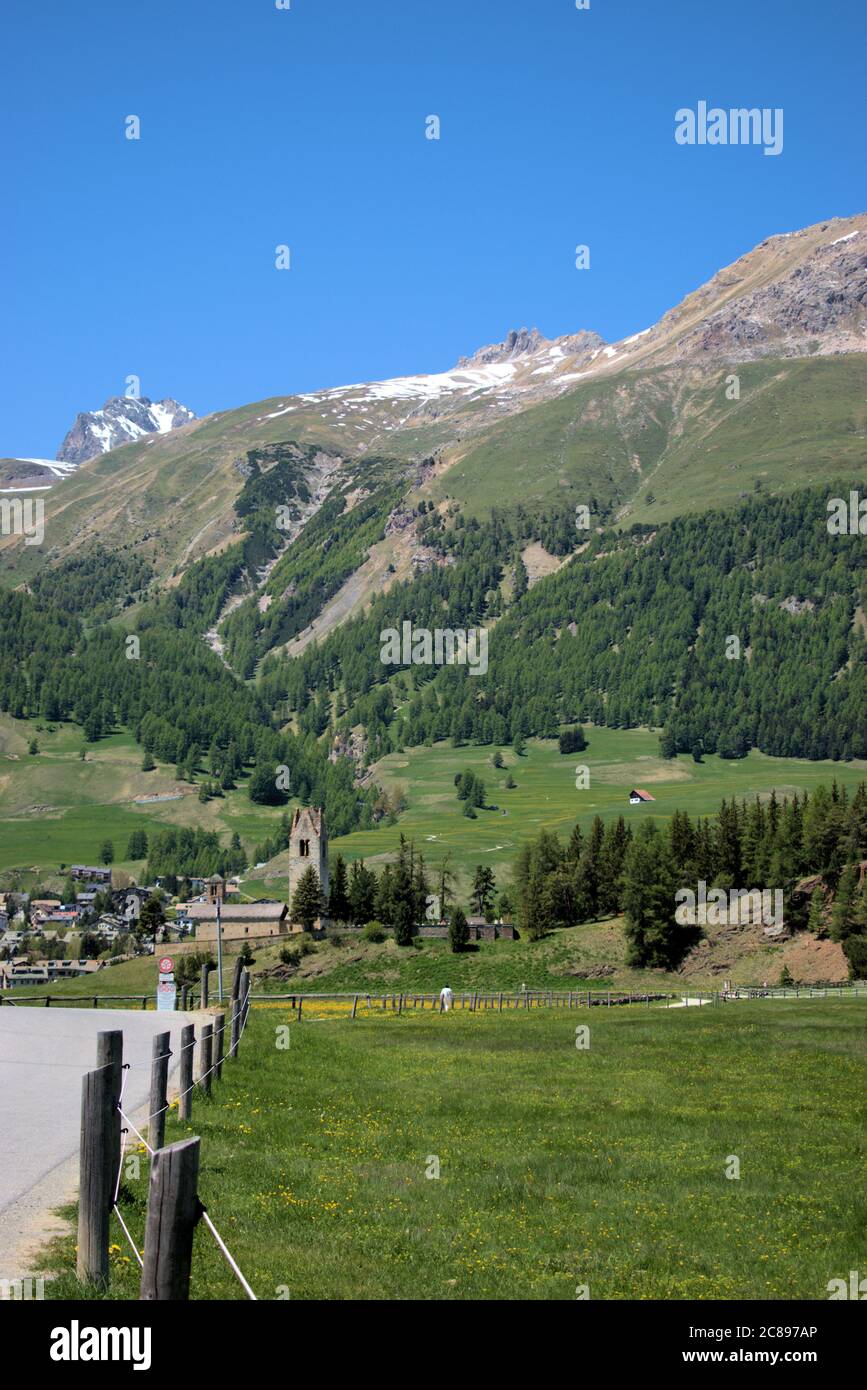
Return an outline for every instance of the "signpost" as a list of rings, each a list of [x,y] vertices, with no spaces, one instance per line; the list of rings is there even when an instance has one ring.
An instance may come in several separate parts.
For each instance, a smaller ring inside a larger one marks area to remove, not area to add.
[[[157,1011],[175,1011],[177,999],[177,989],[173,971],[174,964],[172,957],[164,956],[158,960],[159,978],[157,990]]]

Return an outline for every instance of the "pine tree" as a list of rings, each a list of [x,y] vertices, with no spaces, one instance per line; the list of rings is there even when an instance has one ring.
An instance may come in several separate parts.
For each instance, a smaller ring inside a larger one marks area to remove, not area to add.
[[[328,913],[331,919],[338,922],[349,922],[351,912],[349,898],[347,867],[342,855],[338,854],[330,878],[329,901]]]
[[[291,908],[292,921],[300,923],[306,932],[310,932],[322,914],[323,910],[321,886],[318,873],[314,866],[310,865],[304,871],[299,879],[292,901]]]
[[[576,822],[571,833],[569,843],[566,850],[566,857],[568,861],[576,866],[580,860],[583,843],[583,834],[579,823]]]
[[[651,820],[642,824],[627,853],[624,874],[624,905],[626,916],[627,959],[630,965],[669,968],[676,963],[689,937],[674,921],[676,878],[667,843]]]
[[[469,941],[469,926],[463,910],[459,907],[455,907],[449,919],[448,938],[452,953],[459,953],[465,948]]]
[[[856,911],[857,901],[857,870],[854,864],[847,864],[840,875],[831,916],[830,935],[833,941],[841,942],[857,931]]]
[[[363,860],[355,860],[350,869],[349,902],[350,920],[356,925],[364,926],[375,918],[375,902],[377,883],[375,874],[366,868]]]
[[[545,880],[541,872],[534,867],[520,899],[519,920],[522,933],[530,940],[538,940],[546,934],[547,926],[545,895]]]
[[[472,892],[473,900],[479,915],[489,920],[492,913],[495,888],[495,877],[494,872],[490,866],[477,865],[475,869]]]
[[[134,927],[135,934],[142,939],[154,938],[165,922],[165,915],[161,899],[155,895],[151,895],[144,903]]]
[[[824,893],[821,885],[816,885],[811,895],[807,925],[807,930],[820,937],[825,934],[824,911]]]
[[[394,923],[395,908],[393,893],[393,874],[391,866],[386,864],[378,880],[375,899],[375,918],[390,928]]]

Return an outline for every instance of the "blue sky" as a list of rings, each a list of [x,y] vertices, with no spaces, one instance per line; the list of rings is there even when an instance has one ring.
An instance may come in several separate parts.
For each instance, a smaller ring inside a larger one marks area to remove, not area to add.
[[[97,408],[135,373],[151,398],[173,395],[200,414],[294,391],[445,367],[514,327],[536,326],[549,337],[590,327],[610,341],[643,328],[706,278],[768,235],[866,208],[864,155],[866,7],[861,0],[658,0],[593,0],[587,12],[566,0],[293,0],[287,12],[269,0],[4,0],[0,51],[3,207],[0,225],[3,325],[0,383],[0,455],[53,457],[77,410]],[[704,99],[716,105],[784,108],[784,152],[774,159],[755,147],[679,147],[674,140],[674,111]],[[274,269],[274,247],[291,246],[292,270]],[[591,270],[573,268],[577,243],[591,246]],[[425,117],[441,117],[441,140],[425,139]],[[141,140],[125,139],[125,117],[141,118]]]

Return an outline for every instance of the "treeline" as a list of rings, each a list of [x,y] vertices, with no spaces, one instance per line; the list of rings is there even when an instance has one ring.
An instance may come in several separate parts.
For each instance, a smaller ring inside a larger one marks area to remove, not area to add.
[[[672,967],[696,939],[696,930],[676,923],[676,891],[704,882],[710,888],[782,891],[786,922],[830,935],[842,943],[854,971],[867,969],[867,901],[857,868],[867,849],[867,784],[861,782],[852,796],[836,784],[784,800],[723,801],[716,817],[694,820],[678,809],[663,828],[648,819],[634,833],[621,816],[607,825],[597,816],[586,837],[577,824],[565,848],[555,834],[545,831],[519,852],[514,869],[514,902],[520,928],[532,938],[555,928],[625,913],[630,965]],[[820,888],[810,903],[793,900],[792,892],[799,879],[819,874],[829,893]]]
[[[446,531],[439,541],[448,563],[375,599],[369,610],[293,662],[265,662],[260,689],[270,706],[285,698],[303,717],[317,691],[334,691],[338,699],[338,728],[366,723],[373,754],[440,740],[501,744],[526,736],[556,737],[562,725],[585,721],[622,729],[644,725],[664,728],[664,751],[715,751],[726,757],[743,757],[752,746],[778,756],[846,759],[867,755],[867,645],[863,612],[867,557],[861,536],[828,534],[825,488],[781,498],[758,496],[736,510],[683,517],[659,527],[597,535],[560,570],[522,594],[514,527],[504,516]],[[428,629],[490,624],[489,671],[482,678],[460,667],[408,667],[398,679],[380,660],[380,632],[407,619]],[[513,575],[518,596],[495,623],[505,604],[499,581]]]

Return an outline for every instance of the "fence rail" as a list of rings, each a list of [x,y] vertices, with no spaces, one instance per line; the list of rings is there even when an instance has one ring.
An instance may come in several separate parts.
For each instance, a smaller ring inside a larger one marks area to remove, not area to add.
[[[743,999],[784,998],[867,997],[867,982],[858,981],[835,984],[787,986],[739,985],[727,991],[694,989],[642,991],[593,989],[559,990],[455,991],[452,1008],[509,1010],[545,1007],[566,1008],[647,1004],[668,1000],[690,999],[714,1004]],[[438,1008],[440,994],[419,991],[385,992],[359,990],[352,992],[308,992],[296,990],[287,992],[265,991],[248,994],[252,1003],[286,1002],[294,1009],[318,1002],[359,1001],[379,1001],[378,1008],[396,1010]],[[134,1003],[145,1009],[157,1007],[154,994],[36,994],[22,995],[13,989],[0,992],[0,1007],[24,1004],[64,1007],[77,1006],[97,1009],[101,1004]],[[208,1007],[208,993],[185,985],[178,992],[176,1009],[182,1011]]]
[[[592,989],[571,990],[454,991],[451,1009],[508,1011],[547,1008],[568,1009],[630,1005],[650,1005],[678,1001],[717,1005],[737,1000],[765,998],[842,998],[867,997],[867,983],[856,982],[850,984],[791,987],[740,986],[728,991],[686,990],[637,991]],[[354,1020],[363,1001],[368,1012],[389,1011],[395,1012],[437,1010],[441,1008],[440,994],[417,991],[384,992],[362,990],[351,992],[261,992],[249,995],[253,1003],[263,1005],[283,1003],[303,1020],[304,1010],[328,1003],[347,1006]]]

